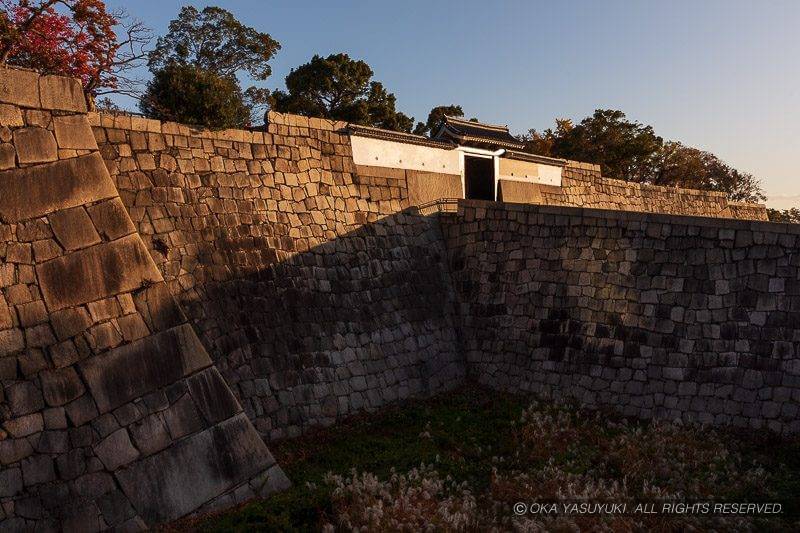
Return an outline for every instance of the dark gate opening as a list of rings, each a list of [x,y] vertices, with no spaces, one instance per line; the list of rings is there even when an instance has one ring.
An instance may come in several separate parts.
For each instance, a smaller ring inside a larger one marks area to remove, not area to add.
[[[495,195],[494,162],[492,158],[473,157],[465,156],[464,161],[465,195],[465,199],[491,200],[495,200]]]

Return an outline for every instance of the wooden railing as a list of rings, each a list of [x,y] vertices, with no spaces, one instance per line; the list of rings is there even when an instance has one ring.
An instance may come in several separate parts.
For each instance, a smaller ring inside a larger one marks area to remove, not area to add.
[[[457,212],[459,199],[457,198],[443,198],[418,205],[416,208],[421,215],[431,215],[441,213],[452,213]]]

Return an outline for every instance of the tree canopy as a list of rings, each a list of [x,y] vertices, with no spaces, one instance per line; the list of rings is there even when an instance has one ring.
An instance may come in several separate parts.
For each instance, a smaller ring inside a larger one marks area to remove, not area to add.
[[[373,71],[365,61],[351,59],[347,54],[340,53],[330,55],[326,58],[316,55],[307,63],[292,70],[286,78],[287,91],[274,91],[270,97],[270,107],[276,111],[346,121],[353,123],[406,132],[411,131],[414,119],[396,110],[396,98],[380,82],[372,80]]]
[[[796,208],[786,209],[787,210],[767,209],[769,220],[773,222],[792,223],[796,224],[800,223],[800,209]]]
[[[664,144],[657,156],[652,176],[648,181],[657,185],[687,187],[725,192],[733,201],[763,201],[765,198],[758,179],[751,174],[736,169],[709,152],[686,146],[679,142],[671,141]]]
[[[128,18],[124,11],[109,12],[102,0],[0,0],[0,62],[35,69],[44,73],[76,77],[81,80],[86,93],[93,96],[107,92],[129,92],[136,81],[127,77],[126,73],[138,66],[145,57],[144,48],[150,40],[150,31],[139,22]],[[116,34],[122,32],[121,38]]]
[[[206,7],[200,11],[192,6],[184,6],[180,11],[177,18],[171,21],[166,35],[158,38],[155,48],[149,55],[150,69],[157,70],[173,63],[184,65],[189,64],[224,77],[235,77],[238,72],[245,71],[257,80],[265,80],[271,73],[269,62],[280,48],[280,44],[269,35],[242,24],[227,10],[212,6]]]
[[[145,115],[157,119],[195,125],[201,125],[214,129],[245,127],[250,121],[250,108],[245,104],[243,95],[239,86],[235,79],[222,76],[194,65],[172,63],[154,72],[152,80],[148,83],[146,92],[140,103],[140,109]]]
[[[264,80],[271,74],[271,68],[268,62],[281,47],[270,35],[241,24],[228,10],[211,6],[200,10],[186,5],[170,23],[168,33],[158,39],[155,49],[149,54],[149,65],[154,77],[148,86],[140,106],[141,111],[151,117],[185,122],[214,128],[241,127],[249,124],[257,108],[265,104],[270,91],[262,88],[250,87],[242,92],[237,75],[245,72],[255,79]],[[179,90],[186,94],[172,94]]]
[[[557,119],[555,128],[539,132],[531,130],[520,138],[526,142],[526,149],[530,152],[548,156],[590,162],[600,165],[604,176],[642,183],[721,191],[727,193],[732,200],[747,201],[763,201],[765,198],[758,179],[751,174],[737,170],[710,152],[686,146],[679,142],[667,141],[656,135],[652,126],[629,120],[622,111],[599,109],[575,126],[569,119]]]
[[[450,105],[443,105],[432,108],[428,115],[426,123],[418,122],[414,129],[414,133],[420,135],[430,134],[443,119],[445,115],[456,117],[463,117],[464,113],[462,107],[459,105],[452,104]]]
[[[570,154],[571,158],[600,164],[604,175],[626,180],[640,182],[646,181],[663,143],[663,139],[655,134],[652,127],[628,120],[623,112],[614,110],[596,110],[593,116],[584,119],[573,127],[562,130],[563,133],[555,138],[552,150],[558,154]]]

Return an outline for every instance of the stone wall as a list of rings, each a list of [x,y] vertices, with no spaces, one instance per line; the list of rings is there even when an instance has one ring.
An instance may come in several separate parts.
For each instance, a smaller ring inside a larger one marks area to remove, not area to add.
[[[602,177],[599,166],[585,163],[570,161],[563,171],[562,187],[540,186],[541,203],[548,205],[571,206],[610,210],[643,212],[751,220],[768,220],[765,205],[729,201],[724,193],[720,192],[640,184]]]
[[[720,194],[640,186],[601,178],[596,166],[572,163],[565,168],[564,188],[501,181],[502,198],[554,204],[578,204],[619,211],[461,201],[458,213],[424,217],[409,206],[460,191],[460,176],[355,165],[343,123],[273,113],[265,131],[207,131],[135,117],[87,114],[78,81],[3,69],[0,80],[0,530],[142,528],[189,514],[229,505],[289,484],[261,438],[281,438],[401,399],[430,395],[463,382],[466,374],[491,387],[557,396],[574,396],[589,404],[620,407],[628,415],[672,417],[797,433],[800,395],[800,231],[797,226],[624,212],[636,210],[761,219],[764,207],[726,201]]]
[[[800,226],[792,225],[580,209],[462,201],[458,213],[441,215],[451,271],[459,299],[462,343],[470,374],[486,385],[501,389],[575,398],[588,404],[619,407],[625,414],[644,418],[664,417],[795,433],[800,430],[800,351]]]
[[[266,132],[192,130],[185,126],[125,116],[93,115],[92,121],[100,149],[123,201],[167,282],[258,430],[268,438],[294,436],[310,426],[331,424],[339,417],[399,399],[430,394],[458,383],[465,375],[452,318],[452,293],[444,261],[445,250],[436,222],[410,212],[406,177],[354,166],[343,124],[272,113]]]
[[[138,529],[218,505],[226,505],[285,486],[287,480],[230,391],[171,295],[129,216],[99,154],[86,114],[79,81],[20,70],[0,69],[0,531]]]

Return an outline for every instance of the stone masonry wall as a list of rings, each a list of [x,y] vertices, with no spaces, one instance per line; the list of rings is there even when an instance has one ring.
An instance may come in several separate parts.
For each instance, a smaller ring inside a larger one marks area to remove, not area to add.
[[[570,206],[623,211],[629,211],[753,220],[767,220],[767,214],[765,205],[729,201],[724,193],[720,192],[640,184],[602,177],[599,166],[571,161],[563,170],[562,187],[540,186],[541,203],[548,205]]]
[[[470,374],[484,384],[501,389],[576,398],[588,404],[618,407],[630,416],[680,418],[715,424],[769,429],[795,433],[800,431],[800,226],[570,208],[462,201],[457,214],[441,215],[450,265],[460,305],[462,343]]]
[[[100,156],[87,117],[81,86],[77,80],[0,68],[0,531],[97,531],[103,529],[137,530],[203,509],[229,504],[285,486],[287,481],[176,304],[131,221]]]
[[[192,130],[185,126],[126,116],[94,115],[91,119],[100,149],[125,205],[167,282],[258,430],[268,438],[294,436],[310,426],[331,424],[339,417],[400,399],[430,394],[461,382],[464,373],[452,317],[453,295],[445,265],[443,244],[436,221],[408,212],[408,191],[402,179],[355,169],[344,124],[273,113],[266,132]]]

